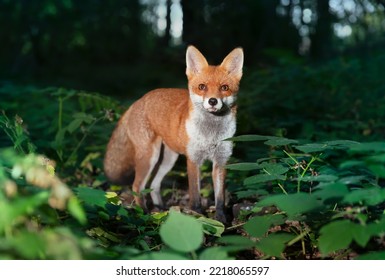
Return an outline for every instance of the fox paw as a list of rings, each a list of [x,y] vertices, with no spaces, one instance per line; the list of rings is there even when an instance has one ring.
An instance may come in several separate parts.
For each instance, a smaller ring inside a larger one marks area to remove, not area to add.
[[[225,215],[223,211],[216,211],[215,215],[215,219],[220,222],[224,224],[226,224],[227,220]]]

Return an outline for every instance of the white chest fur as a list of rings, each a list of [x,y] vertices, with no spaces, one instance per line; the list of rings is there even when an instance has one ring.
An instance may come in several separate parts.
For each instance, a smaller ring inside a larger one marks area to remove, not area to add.
[[[232,142],[223,140],[233,136],[236,130],[236,116],[230,112],[224,115],[215,115],[203,110],[196,108],[195,107],[186,123],[186,128],[189,139],[187,149],[187,153],[190,159],[199,165],[200,165],[206,160],[210,160],[217,163],[222,166],[225,165],[232,153]]]

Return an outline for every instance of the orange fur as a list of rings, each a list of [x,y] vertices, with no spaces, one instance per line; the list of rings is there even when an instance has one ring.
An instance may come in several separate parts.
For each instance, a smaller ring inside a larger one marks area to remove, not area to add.
[[[197,211],[200,207],[200,179],[199,168],[205,158],[214,162],[213,177],[217,210],[217,218],[223,221],[224,189],[225,165],[228,158],[231,154],[231,143],[221,141],[234,135],[236,108],[235,102],[239,83],[242,75],[243,53],[241,49],[236,49],[227,56],[220,66],[209,66],[206,60],[198,50],[190,45],[186,54],[188,85],[188,90],[168,88],[158,89],[149,92],[133,104],[124,114],[119,121],[108,144],[104,162],[105,174],[112,183],[127,184],[128,176],[135,171],[135,178],[132,189],[137,193],[143,190],[155,165],[159,159],[163,144],[163,160],[151,186],[154,190],[151,194],[154,203],[162,205],[159,191],[161,179],[171,168],[179,154],[186,155],[189,180],[190,206]],[[140,195],[134,198],[140,206],[145,207],[145,201]]]

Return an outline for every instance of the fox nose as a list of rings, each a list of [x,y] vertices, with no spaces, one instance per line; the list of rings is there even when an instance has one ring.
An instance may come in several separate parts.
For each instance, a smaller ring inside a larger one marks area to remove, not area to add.
[[[210,98],[208,101],[209,105],[214,106],[218,104],[218,100],[215,98]]]

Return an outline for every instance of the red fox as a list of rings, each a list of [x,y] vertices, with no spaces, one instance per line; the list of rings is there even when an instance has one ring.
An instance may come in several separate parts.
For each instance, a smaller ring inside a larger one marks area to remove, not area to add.
[[[188,80],[188,89],[161,88],[151,91],[132,104],[120,119],[114,131],[108,144],[104,160],[104,171],[110,182],[121,184],[127,184],[128,175],[134,171],[135,175],[132,189],[138,194],[143,191],[155,165],[162,155],[162,160],[150,186],[153,204],[162,207],[163,203],[160,193],[161,182],[165,175],[171,170],[180,153],[187,157],[187,168],[189,188],[189,203],[192,210],[201,211],[200,190],[200,167],[206,159],[213,162],[212,178],[214,187],[215,199],[215,219],[225,222],[224,207],[224,201],[225,197],[224,184],[226,172],[224,167],[232,153],[232,142],[223,140],[233,136],[236,130],[236,99],[243,68],[243,48],[237,48],[228,54],[219,66],[212,66],[208,64],[204,56],[193,46],[188,46],[186,54],[186,73]],[[140,206],[146,209],[144,198],[137,195],[134,201]]]

